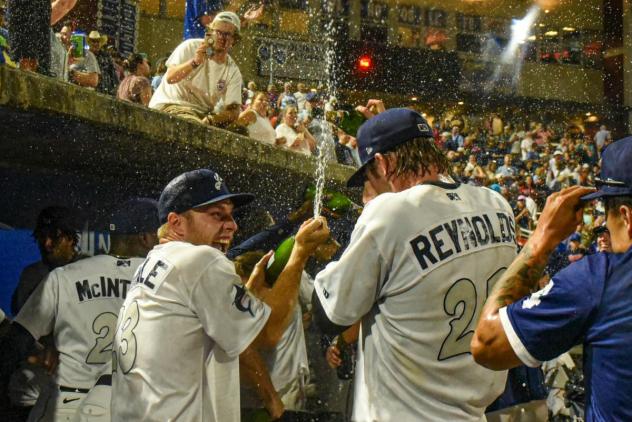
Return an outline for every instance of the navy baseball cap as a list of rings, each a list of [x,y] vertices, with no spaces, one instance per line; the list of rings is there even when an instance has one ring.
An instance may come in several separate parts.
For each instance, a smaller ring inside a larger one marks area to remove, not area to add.
[[[595,184],[598,188],[597,191],[584,196],[581,199],[585,201],[592,200],[608,196],[632,196],[632,172],[629,167],[632,160],[632,136],[617,141],[609,145],[602,154],[602,162],[600,176],[595,179]]]
[[[111,216],[109,226],[109,231],[113,234],[125,234],[152,233],[156,232],[160,225],[158,218],[158,205],[157,201],[149,198],[143,198],[139,197],[128,200],[116,208]]]
[[[38,233],[42,233],[59,230],[66,233],[73,233],[81,230],[80,218],[75,210],[64,206],[52,206],[42,209],[38,215],[35,228],[32,235],[37,236]]]
[[[569,237],[569,241],[581,242],[581,235],[579,233],[575,232]]]
[[[392,108],[371,118],[361,125],[357,133],[358,151],[362,165],[347,181],[347,187],[355,187],[364,185],[364,175],[367,164],[371,162],[376,154],[386,152],[412,139],[422,137],[433,138],[433,132],[425,119],[418,113],[412,110],[404,108]]]
[[[254,200],[254,195],[247,193],[231,193],[221,177],[214,171],[207,169],[197,169],[182,174],[171,180],[163,190],[158,203],[158,210],[160,223],[163,224],[167,221],[167,217],[170,212],[182,213],[188,210],[208,205],[230,199],[236,208],[247,204]]]

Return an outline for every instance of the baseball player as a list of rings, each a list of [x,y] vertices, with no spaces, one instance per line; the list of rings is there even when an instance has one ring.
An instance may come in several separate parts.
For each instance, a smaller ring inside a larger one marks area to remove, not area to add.
[[[4,372],[32,350],[38,339],[52,333],[59,353],[59,364],[55,376],[56,387],[41,393],[28,419],[35,421],[70,421],[77,417],[77,411],[85,396],[102,374],[111,374],[112,344],[118,313],[129,288],[135,271],[142,261],[141,257],[145,255],[157,241],[158,218],[156,201],[143,198],[139,198],[126,202],[114,215],[110,226],[111,242],[109,255],[100,255],[84,259],[53,270],[44,282],[39,285],[15,318],[7,338],[0,346],[0,359]]]
[[[632,289],[632,174],[628,168],[632,158],[632,136],[611,144],[603,153],[600,178],[595,180],[599,190],[576,186],[561,191],[550,196],[538,222],[538,226],[521,252],[498,282],[486,303],[472,342],[472,352],[477,362],[492,369],[505,369],[519,365],[538,366],[541,362],[555,358],[577,344],[583,344],[584,368],[586,391],[585,421],[632,421],[632,379],[629,368],[629,357],[632,353],[632,300],[629,293]],[[602,252],[587,256],[555,274],[544,288],[530,295],[546,265],[549,255],[561,241],[568,237],[582,220],[583,204],[594,199],[601,199],[605,205],[607,227],[610,233],[612,253]]]
[[[422,116],[410,109],[389,109],[366,121],[358,131],[359,150],[363,165],[348,181],[348,186],[365,186],[364,200],[369,199],[369,191],[378,195],[368,202],[353,231],[350,242],[339,261],[331,263],[316,276],[313,300],[314,320],[327,335],[339,334],[357,321],[361,321],[355,377],[353,421],[421,420],[426,421],[483,421],[485,409],[503,390],[507,373],[491,371],[476,365],[469,351],[469,343],[485,297],[515,256],[515,231],[511,207],[500,195],[489,189],[456,183],[446,175],[449,165],[443,153],[434,145],[432,130]]]
[[[164,189],[159,200],[160,244],[151,251],[137,273],[132,287],[121,310],[114,340],[112,407],[112,419],[119,421],[156,421],[177,420],[230,422],[239,420],[239,356],[254,347],[274,348],[290,321],[297,301],[300,277],[306,260],[316,247],[328,238],[329,233],[324,219],[309,220],[299,230],[290,260],[270,291],[262,290],[264,260],[259,262],[247,286],[243,286],[234,266],[225,256],[237,228],[232,216],[234,208],[249,203],[254,197],[250,194],[230,192],[220,176],[210,169],[199,169],[184,173],[172,180]],[[260,301],[250,291],[251,287],[265,302]]]

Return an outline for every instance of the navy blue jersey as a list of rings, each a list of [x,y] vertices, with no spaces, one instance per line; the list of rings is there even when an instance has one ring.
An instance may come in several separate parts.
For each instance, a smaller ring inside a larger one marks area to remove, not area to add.
[[[501,310],[501,320],[510,342],[518,357],[528,366],[537,366],[543,361],[553,359],[577,344],[584,344],[584,367],[587,397],[586,421],[632,421],[632,366],[629,362],[632,352],[632,248],[624,254],[619,255],[600,253],[588,256],[557,273],[545,288]]]

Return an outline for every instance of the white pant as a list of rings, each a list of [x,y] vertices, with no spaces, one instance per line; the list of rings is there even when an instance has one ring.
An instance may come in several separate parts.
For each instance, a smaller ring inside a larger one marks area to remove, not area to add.
[[[95,385],[90,391],[82,402],[76,416],[75,422],[111,422],[111,412],[110,408],[111,400],[111,385]]]
[[[110,404],[111,400],[111,385],[95,385],[88,393],[60,391],[58,387],[51,388],[47,391],[43,391],[29,416],[28,422],[111,422]]]
[[[57,386],[52,386],[41,392],[37,401],[33,409],[29,415],[28,422],[74,422],[77,411],[81,403],[87,395],[85,392],[72,392],[60,391]]]

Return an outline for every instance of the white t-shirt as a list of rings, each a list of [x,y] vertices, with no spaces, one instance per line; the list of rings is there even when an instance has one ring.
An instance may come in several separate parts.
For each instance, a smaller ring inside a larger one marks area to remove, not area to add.
[[[306,139],[301,140],[297,140],[298,132],[284,123],[280,123],[275,129],[277,138],[285,137],[286,140],[285,147],[294,151],[302,153],[306,155],[311,155],[311,151],[308,143]]]
[[[254,339],[263,327],[270,313],[268,307],[245,290],[231,262],[220,252],[208,246],[195,246],[188,243],[173,241],[155,247],[140,267],[120,314],[114,342],[112,401],[112,421],[239,421],[239,375],[238,356]]]
[[[418,185],[402,192],[382,194],[368,204],[356,224],[349,245],[339,261],[331,263],[316,277],[315,290],[328,317],[335,324],[347,326],[362,320],[355,379],[353,421],[483,421],[485,408],[503,392],[507,372],[491,371],[475,363],[470,353],[470,341],[485,300],[494,284],[516,256],[514,217],[511,208],[501,196],[489,189],[467,185],[434,183]]]
[[[53,332],[56,346],[59,352],[59,365],[57,369],[56,380],[57,384],[69,387],[90,389],[102,373],[111,373],[112,342],[118,314],[124,299],[130,288],[133,275],[139,265],[143,262],[142,258],[121,259],[108,255],[99,255],[78,261],[56,269],[40,284],[21,309],[15,320],[28,330],[36,340]]]
[[[232,58],[228,56],[226,62],[221,64],[211,59],[207,59],[189,74],[186,78],[175,84],[168,84],[167,78],[163,78],[158,88],[152,97],[149,104],[150,108],[159,109],[170,104],[180,105],[190,107],[204,113],[213,111],[217,103],[221,101],[224,105],[241,104],[241,97],[242,77],[238,67]],[[169,67],[181,64],[193,58],[198,47],[205,40],[201,39],[190,39],[181,43],[173,52],[165,64]]]
[[[260,116],[256,111],[252,110],[256,118],[255,122],[249,125],[248,126],[249,136],[254,139],[272,145],[276,145],[276,133],[270,122],[267,118]]]
[[[294,93],[295,100],[296,99],[298,111],[302,111],[305,107],[307,93],[303,93],[299,91],[298,91]]]
[[[533,151],[533,146],[534,140],[530,137],[525,137],[521,142],[521,156],[522,160],[527,160],[528,158],[528,153]]]

